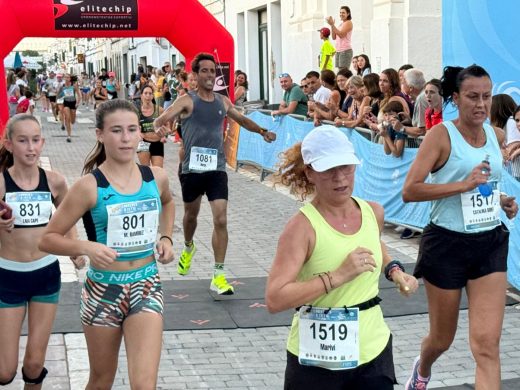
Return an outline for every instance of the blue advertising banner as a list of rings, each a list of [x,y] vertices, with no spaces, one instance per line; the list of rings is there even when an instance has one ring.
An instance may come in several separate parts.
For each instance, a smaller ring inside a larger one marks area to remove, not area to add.
[[[518,33],[516,29],[520,12],[520,0],[502,0],[498,1],[482,0],[443,0],[442,20],[443,28],[442,44],[443,50],[443,66],[451,65],[464,67],[475,63],[485,68],[491,76],[493,83],[493,94],[504,93],[511,95],[516,102],[520,103],[520,56],[518,56]]]

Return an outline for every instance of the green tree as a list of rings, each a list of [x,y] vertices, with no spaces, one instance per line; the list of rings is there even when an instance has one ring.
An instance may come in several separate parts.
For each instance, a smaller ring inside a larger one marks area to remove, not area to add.
[[[32,50],[26,50],[21,52],[22,56],[32,57],[36,57],[40,56],[40,53],[38,51]]]

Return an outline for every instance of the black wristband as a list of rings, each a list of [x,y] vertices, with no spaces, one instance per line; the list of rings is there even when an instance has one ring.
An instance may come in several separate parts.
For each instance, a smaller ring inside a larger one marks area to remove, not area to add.
[[[392,260],[386,265],[384,271],[386,279],[390,281],[394,281],[391,278],[390,272],[393,268],[397,267],[403,272],[405,271],[404,267],[400,261],[398,260]]]
[[[159,240],[162,240],[164,238],[168,239],[173,247],[173,242],[171,238],[169,236],[163,235],[165,236],[161,236]]]

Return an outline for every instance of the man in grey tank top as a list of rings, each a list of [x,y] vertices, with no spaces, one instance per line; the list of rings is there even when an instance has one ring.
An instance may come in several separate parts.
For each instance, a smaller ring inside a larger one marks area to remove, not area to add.
[[[198,89],[179,98],[154,121],[156,132],[164,136],[169,130],[165,125],[175,119],[182,119],[182,133],[185,152],[180,177],[184,207],[183,225],[185,245],[180,257],[177,269],[180,275],[185,275],[189,272],[196,249],[193,239],[197,224],[197,220],[203,195],[206,194],[212,210],[214,225],[212,240],[215,265],[210,289],[219,294],[229,295],[234,293],[234,289],[225,279],[224,264],[228,241],[227,222],[227,211],[228,189],[224,149],[223,128],[224,119],[227,116],[249,131],[260,134],[267,143],[276,140],[276,134],[262,128],[250,119],[239,113],[228,98],[213,92],[216,76],[216,65],[214,57],[207,53],[199,53],[192,62],[191,67],[198,77]]]

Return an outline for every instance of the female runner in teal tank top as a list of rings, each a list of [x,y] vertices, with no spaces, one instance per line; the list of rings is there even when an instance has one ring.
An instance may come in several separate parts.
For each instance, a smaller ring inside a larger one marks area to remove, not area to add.
[[[124,337],[127,356],[130,387],[138,389],[155,389],[161,352],[163,321],[163,295],[155,257],[161,263],[165,264],[173,261],[172,238],[174,215],[174,204],[166,172],[162,168],[138,166],[135,162],[136,150],[141,137],[137,110],[133,104],[120,98],[106,102],[99,106],[96,112],[97,145],[86,161],[84,168],[85,176],[75,183],[59,208],[40,243],[41,248],[58,254],[87,255],[91,261],[82,292],[81,317],[89,354],[90,374],[86,389],[108,389],[112,387],[118,364],[118,356],[121,342]],[[89,237],[89,241],[67,239],[63,234],[82,217]]]

